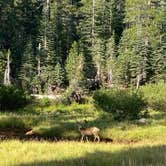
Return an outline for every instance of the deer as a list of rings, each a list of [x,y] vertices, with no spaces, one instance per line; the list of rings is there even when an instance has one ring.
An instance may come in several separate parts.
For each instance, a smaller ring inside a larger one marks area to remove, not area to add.
[[[81,143],[83,141],[84,137],[85,137],[88,142],[88,140],[87,136],[94,136],[94,141],[96,141],[96,138],[99,143],[100,139],[100,138],[98,134],[100,130],[99,128],[95,127],[84,128],[79,124],[77,124],[78,128],[79,131],[82,137],[81,138]]]
[[[26,131],[25,135],[30,136],[34,134],[35,134],[33,130],[31,130],[27,132]]]

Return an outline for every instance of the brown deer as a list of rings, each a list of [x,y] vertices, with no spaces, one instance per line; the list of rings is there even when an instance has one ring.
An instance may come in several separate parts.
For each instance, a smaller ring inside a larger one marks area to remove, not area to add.
[[[35,134],[33,130],[31,130],[27,132],[26,131],[25,135],[31,135]]]
[[[85,137],[88,142],[88,137],[86,136],[94,136],[94,141],[96,141],[96,138],[99,143],[100,139],[100,138],[98,134],[100,130],[99,128],[95,127],[84,128],[79,124],[77,124],[79,131],[80,132],[82,137],[81,136],[81,141],[83,141],[84,137]]]

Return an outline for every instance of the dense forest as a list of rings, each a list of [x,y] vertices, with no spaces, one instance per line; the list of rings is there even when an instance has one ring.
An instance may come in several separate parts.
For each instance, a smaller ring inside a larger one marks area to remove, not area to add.
[[[166,0],[0,0],[0,166],[125,166],[166,166]]]
[[[135,86],[136,88],[148,82],[157,82],[160,80],[166,80],[166,4],[165,0],[62,0],[0,0],[0,84],[13,85],[29,93],[57,93],[64,89],[68,88],[73,90],[84,89],[90,90],[100,87],[108,87],[117,86],[126,87]]]

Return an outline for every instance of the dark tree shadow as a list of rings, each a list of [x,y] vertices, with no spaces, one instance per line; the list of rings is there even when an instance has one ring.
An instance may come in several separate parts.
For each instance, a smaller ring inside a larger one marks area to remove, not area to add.
[[[125,150],[112,152],[98,151],[97,151],[93,153],[87,153],[86,155],[79,158],[75,158],[73,155],[73,158],[63,160],[59,161],[55,159],[56,160],[40,161],[36,161],[29,163],[23,163],[16,166],[165,166],[166,164],[166,145],[162,145],[160,146],[156,146],[152,147],[148,146],[144,147],[132,148]]]

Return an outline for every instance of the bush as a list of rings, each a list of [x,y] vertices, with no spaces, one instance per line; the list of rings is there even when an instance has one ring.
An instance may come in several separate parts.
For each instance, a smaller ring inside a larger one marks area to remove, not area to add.
[[[116,89],[102,90],[102,89],[100,90],[95,92],[93,97],[94,99],[95,104],[104,110],[109,112],[113,114],[114,119],[118,120],[127,119],[134,119],[138,118],[139,114],[143,109],[145,105],[145,102],[144,102],[140,93],[138,94],[135,93],[130,90],[122,90]]]
[[[21,107],[25,106],[26,102],[27,102],[26,97],[26,95],[20,90],[12,86],[0,86],[0,110],[12,110],[17,109]]]
[[[48,98],[43,98],[38,100],[38,105],[40,105],[42,107],[47,107],[51,105],[51,100]]]
[[[162,82],[158,82],[160,83],[152,84],[148,84],[144,86],[141,87],[141,91],[144,97],[144,100],[147,102],[148,106],[152,108],[153,109],[157,110],[166,111],[166,83]]]

